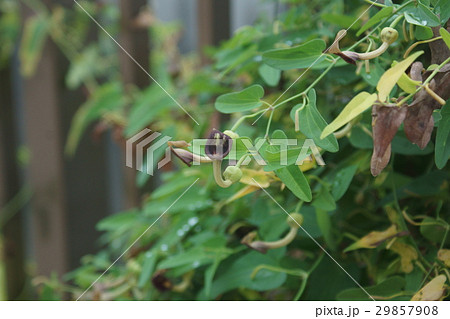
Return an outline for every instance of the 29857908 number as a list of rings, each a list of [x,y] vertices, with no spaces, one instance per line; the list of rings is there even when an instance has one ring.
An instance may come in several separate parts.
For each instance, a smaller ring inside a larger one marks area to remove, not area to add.
[[[376,306],[377,310],[375,314],[380,316],[387,315],[409,315],[407,316],[414,315],[418,315],[416,316],[425,315],[438,315],[438,306],[416,306],[410,305],[412,306]]]

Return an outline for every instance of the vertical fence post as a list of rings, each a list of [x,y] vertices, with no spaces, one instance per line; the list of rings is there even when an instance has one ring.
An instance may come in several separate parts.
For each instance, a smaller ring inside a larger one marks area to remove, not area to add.
[[[58,91],[61,85],[58,70],[56,63],[59,53],[55,45],[48,40],[44,46],[42,56],[38,64],[35,74],[23,81],[25,128],[26,126],[25,139],[31,155],[29,166],[29,181],[34,194],[31,203],[31,235],[33,247],[33,252],[37,266],[37,274],[48,275],[54,272],[61,275],[68,271],[68,255],[66,199],[63,168],[63,138],[60,111],[61,106],[58,102]],[[28,17],[34,14],[24,7],[24,17]]]
[[[197,4],[198,28],[198,50],[201,54],[201,60],[202,64],[206,64],[209,62],[203,53],[203,47],[210,45],[217,45],[222,41],[230,37],[230,0],[198,0]],[[221,121],[225,118],[223,114],[216,111],[211,116],[208,131],[215,127],[219,127]]]
[[[230,38],[230,0],[198,0],[197,5],[198,15],[198,45],[200,53],[204,46],[211,45],[218,45],[221,41]],[[202,54],[202,62],[206,64],[207,60]]]
[[[147,0],[120,0],[121,23],[120,26],[120,41],[121,45],[145,70],[149,71],[150,50],[149,35],[148,28],[140,28],[134,22],[143,8],[147,5]],[[130,85],[134,85],[140,88],[144,88],[149,85],[150,80],[147,74],[123,51],[119,49],[120,67],[123,82],[126,86]],[[135,171],[123,165],[124,183],[124,204],[127,209],[137,205],[139,193],[135,184],[136,176]]]
[[[3,80],[0,90],[0,211],[8,215],[1,215],[0,219],[2,222],[0,232],[0,265],[3,269],[3,287],[0,288],[9,300],[13,300],[17,298],[23,290],[25,281],[24,261],[23,222],[22,212],[19,201],[16,205],[9,205],[9,211],[6,211],[7,206],[15,197],[16,201],[21,188],[19,174],[19,169],[16,158],[17,150],[16,144],[17,140],[13,107],[11,75],[11,67],[7,66],[6,68],[0,71],[0,76]]]

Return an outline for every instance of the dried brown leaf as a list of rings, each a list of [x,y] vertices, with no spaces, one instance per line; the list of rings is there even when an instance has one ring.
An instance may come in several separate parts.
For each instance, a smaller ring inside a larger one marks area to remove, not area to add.
[[[394,105],[379,105],[375,104],[372,109],[372,118],[373,136],[374,148],[371,163],[371,171],[374,176],[376,176],[385,168],[389,161],[391,152],[390,145],[398,129],[405,118],[407,110],[405,105],[398,107]]]

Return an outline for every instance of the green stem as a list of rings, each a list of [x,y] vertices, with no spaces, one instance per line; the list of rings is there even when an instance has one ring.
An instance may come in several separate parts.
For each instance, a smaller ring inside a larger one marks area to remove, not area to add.
[[[268,108],[271,108],[273,106],[271,104],[265,101],[261,100],[262,103],[268,106]]]
[[[399,7],[395,9],[394,8],[393,14],[397,13],[399,11],[410,4],[415,2],[418,0],[410,0],[403,4]]]
[[[236,164],[235,166],[239,168],[242,163],[246,158],[250,156],[249,154],[246,154],[242,156]]]
[[[400,15],[395,19],[394,19],[390,25],[391,28],[395,28],[395,27],[398,23],[399,22],[404,18],[404,15],[402,14]]]
[[[274,112],[274,108],[271,108],[271,111],[267,125],[265,134],[265,138],[268,138],[269,133],[271,124],[273,117]]]
[[[298,301],[301,297],[302,296],[307,284],[308,276],[304,276],[306,277],[302,277],[300,287],[298,291],[293,300],[294,301]]]
[[[386,5],[376,2],[369,0],[363,0],[369,4],[373,5],[374,6],[381,7],[385,8],[383,7],[388,7]]]
[[[231,186],[232,182],[228,180],[224,180],[222,176],[221,165],[222,161],[220,160],[213,160],[213,173],[216,183],[220,186],[224,188]]]
[[[298,227],[291,227],[289,231],[286,235],[286,236],[279,240],[271,242],[262,242],[266,247],[268,249],[274,249],[286,246],[292,242],[295,238],[297,234],[298,230]]]
[[[306,95],[308,92],[310,90],[327,74],[334,66],[337,63],[338,59],[334,59],[334,61],[322,72],[320,76],[316,78],[316,79],[310,86],[300,93],[293,96],[273,106],[274,109],[279,107],[284,104],[297,98],[303,95]]]
[[[302,200],[300,200],[296,206],[294,213],[298,213],[303,205],[304,201]]]
[[[237,120],[235,124],[234,124],[230,130],[233,131],[235,131],[245,119],[252,118],[260,114],[265,112],[266,110],[266,108],[255,113],[243,116]]]

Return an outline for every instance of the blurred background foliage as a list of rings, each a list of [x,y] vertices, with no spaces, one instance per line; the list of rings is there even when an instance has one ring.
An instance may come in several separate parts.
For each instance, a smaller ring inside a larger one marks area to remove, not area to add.
[[[115,132],[116,142],[120,143],[147,127],[181,141],[207,136],[212,127],[223,130],[229,129],[243,114],[222,115],[215,110],[214,104],[218,96],[259,84],[265,89],[264,99],[272,102],[294,82],[281,101],[303,91],[323,73],[327,63],[318,63],[297,82],[305,67],[297,64],[280,67],[263,56],[268,50],[290,48],[318,38],[330,46],[340,28],[350,28],[340,47],[349,47],[371,31],[389,25],[400,13],[412,17],[399,24],[400,38],[384,54],[357,72],[356,67],[341,60],[315,85],[317,109],[328,124],[354,96],[362,90],[373,92],[382,74],[396,61],[402,60],[405,50],[416,41],[433,38],[430,26],[444,25],[449,17],[448,1],[410,1],[412,5],[399,13],[390,13],[374,19],[384,7],[400,7],[401,1],[388,2],[370,7],[368,2],[352,0],[314,1],[290,0],[277,1],[286,9],[279,11],[273,20],[266,16],[237,30],[232,37],[216,46],[206,47],[202,53],[181,54],[177,45],[184,34],[180,24],[159,22],[149,10],[142,11],[140,23],[146,26],[151,40],[150,73],[201,125],[196,125],[154,82],[142,89],[121,81],[117,45],[102,31],[95,40],[88,35],[93,22],[78,6],[46,8],[39,0],[3,0],[0,5],[0,67],[9,62],[23,23],[19,54],[23,76],[32,75],[41,56],[43,44],[49,37],[71,63],[64,82],[69,89],[83,88],[86,98],[73,119],[65,150],[67,156],[74,155],[81,137],[92,122],[101,123],[103,129]],[[41,300],[76,299],[107,269],[103,277],[84,295],[83,299],[110,300],[367,300],[368,296],[301,230],[289,245],[261,254],[240,243],[253,230],[262,241],[276,241],[289,230],[285,212],[254,183],[243,181],[223,190],[215,184],[210,164],[188,167],[175,158],[173,163],[159,174],[156,188],[148,191],[145,187],[153,177],[138,172],[135,184],[144,189],[141,204],[137,207],[109,216],[96,225],[103,234],[98,241],[99,253],[82,257],[80,267],[61,277],[35,277],[32,282]],[[253,161],[246,176],[260,178],[261,185],[289,212],[299,212],[304,216],[303,228],[332,255],[341,266],[377,300],[409,300],[427,283],[443,274],[449,279],[449,166],[437,169],[434,158],[435,131],[428,146],[422,150],[408,141],[401,128],[392,143],[392,156],[389,166],[375,178],[369,173],[372,147],[370,111],[360,116],[348,135],[339,139],[339,151],[323,153],[326,166],[300,167],[309,183],[312,193],[312,203],[303,202],[269,173],[262,171]],[[78,1],[114,37],[118,36],[120,12],[115,4]],[[270,132],[281,130],[290,138],[303,140],[306,136],[296,131],[290,112],[301,101],[297,100],[274,112]],[[253,118],[243,122],[236,131],[240,135],[255,140],[265,135],[269,112],[252,126]],[[37,14],[22,22],[19,12],[20,1]],[[368,36],[355,50],[363,53],[371,42],[379,44],[376,34]],[[426,69],[430,64],[430,49],[425,43],[419,47],[426,52],[420,59]],[[170,206],[195,179],[200,179],[174,205]],[[110,268],[111,264],[138,238],[137,243]],[[446,298],[444,282],[437,290],[442,292],[437,299]],[[437,127],[442,116],[437,109],[433,114]],[[153,227],[140,238],[141,234],[154,223]],[[357,32],[370,22],[370,28]]]

